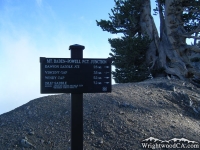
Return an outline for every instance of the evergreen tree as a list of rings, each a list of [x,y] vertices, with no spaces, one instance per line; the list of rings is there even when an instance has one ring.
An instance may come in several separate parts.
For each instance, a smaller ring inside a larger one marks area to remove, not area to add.
[[[109,43],[111,44],[112,50],[111,48],[112,53],[110,53],[110,54],[113,59],[113,64],[116,68],[114,72],[113,71],[113,76],[115,80],[116,83],[120,83],[131,82],[141,81],[147,78],[148,78],[149,74],[148,68],[145,62],[145,55],[147,47],[148,39],[145,39],[140,37],[136,37],[132,38],[128,36],[126,37],[117,38],[113,39],[109,39]]]
[[[120,38],[107,39],[112,47],[110,55],[113,59],[113,64],[116,68],[113,74],[116,83],[120,83],[140,81],[146,79],[149,75],[149,71],[145,61],[145,56],[148,45],[150,41],[147,37],[140,35],[140,29],[134,27],[139,23],[140,15],[139,11],[142,0],[129,1],[125,1],[115,0],[115,5],[114,9],[111,9],[112,15],[109,14],[110,21],[101,20],[99,23],[97,20],[97,25],[101,27],[105,31],[115,34],[120,33],[124,35]],[[134,29],[137,33],[135,35]]]
[[[115,7],[111,10],[113,15],[109,15],[110,20],[103,20],[97,21],[97,25],[101,27],[105,31],[115,34],[119,33],[123,35],[120,39],[109,39],[112,49],[112,53],[110,54],[114,59],[114,65],[116,66],[116,70],[113,74],[117,82],[127,82],[145,79],[149,72],[145,69],[148,67],[151,72],[160,70],[169,75],[175,76],[182,80],[186,80],[200,86],[200,49],[199,45],[200,35],[200,0],[156,0],[155,14],[158,14],[160,19],[160,29],[159,34],[155,24],[154,20],[151,14],[151,0],[115,0]],[[186,43],[187,38],[194,39],[194,43],[190,44]]]

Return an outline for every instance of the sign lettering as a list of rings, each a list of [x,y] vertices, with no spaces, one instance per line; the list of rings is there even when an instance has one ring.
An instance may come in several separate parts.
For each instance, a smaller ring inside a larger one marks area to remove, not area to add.
[[[111,92],[111,60],[109,59],[82,59],[60,58],[48,58],[40,57],[41,73],[40,71],[41,79],[41,93],[88,93],[107,92]]]

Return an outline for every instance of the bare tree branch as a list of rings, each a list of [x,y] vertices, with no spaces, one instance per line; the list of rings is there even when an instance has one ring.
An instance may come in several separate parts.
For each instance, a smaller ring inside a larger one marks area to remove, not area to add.
[[[190,50],[195,52],[200,53],[200,48],[196,45],[194,45],[190,46],[192,45],[187,45],[187,48],[190,49]]]
[[[196,36],[184,35],[179,34],[180,36],[188,38],[200,39],[200,37],[198,36]]]
[[[187,33],[189,35],[200,32],[200,25],[198,28]]]

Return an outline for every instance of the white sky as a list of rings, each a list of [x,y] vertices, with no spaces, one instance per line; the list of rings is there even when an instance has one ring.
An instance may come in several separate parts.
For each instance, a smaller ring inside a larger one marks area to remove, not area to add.
[[[78,0],[69,1],[61,0],[57,1],[53,0],[31,0],[27,1],[17,0],[0,0],[0,62],[1,66],[0,77],[0,114],[7,112],[32,100],[39,97],[45,96],[44,94],[40,94],[40,68],[39,57],[51,57],[64,58],[62,57],[70,58],[69,46],[75,44],[85,45],[84,58],[105,58],[109,57],[110,50],[110,46],[108,42],[108,38],[113,38],[117,35],[112,35],[106,32],[103,32],[101,28],[97,26],[95,20],[108,19],[108,14],[114,5],[114,0],[84,0],[86,1]],[[156,24],[160,24],[157,21]]]

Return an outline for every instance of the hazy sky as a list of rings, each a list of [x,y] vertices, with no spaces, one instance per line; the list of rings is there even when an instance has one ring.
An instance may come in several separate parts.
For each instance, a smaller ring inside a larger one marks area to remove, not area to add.
[[[108,58],[110,51],[110,46],[107,39],[117,37],[117,35],[112,35],[107,32],[103,32],[101,28],[97,26],[95,20],[108,19],[108,14],[114,5],[114,0],[75,0],[71,1],[65,0],[6,0],[0,0],[0,62],[1,66],[0,77],[0,114],[7,112],[28,102],[36,98],[44,96],[44,94],[40,94],[40,68],[39,57],[49,57],[64,58],[62,57],[70,58],[70,51],[68,50],[70,45],[77,44],[84,45],[85,49],[83,52],[83,58]]]

